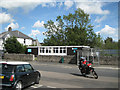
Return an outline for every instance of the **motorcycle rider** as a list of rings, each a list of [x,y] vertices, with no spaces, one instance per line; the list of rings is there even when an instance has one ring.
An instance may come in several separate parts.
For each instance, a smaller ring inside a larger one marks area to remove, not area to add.
[[[85,57],[81,57],[79,63],[80,61],[79,65],[79,69],[82,68],[84,69],[82,70],[85,70],[85,73],[86,71],[89,67],[90,65],[91,67],[91,63],[88,62],[90,61],[87,61]]]
[[[79,62],[79,66],[84,69],[86,68],[87,59],[86,61],[85,57],[81,57]]]

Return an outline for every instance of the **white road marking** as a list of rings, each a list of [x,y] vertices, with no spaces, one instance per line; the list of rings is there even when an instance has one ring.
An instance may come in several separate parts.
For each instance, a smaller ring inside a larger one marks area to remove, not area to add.
[[[47,86],[49,88],[55,88],[57,87]]]
[[[38,88],[44,86],[42,85],[35,85],[30,87],[34,88]]]

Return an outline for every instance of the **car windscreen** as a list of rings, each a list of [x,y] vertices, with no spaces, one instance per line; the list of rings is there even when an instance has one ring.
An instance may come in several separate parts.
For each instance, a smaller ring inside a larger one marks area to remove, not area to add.
[[[3,73],[8,72],[12,72],[14,68],[14,65],[4,64],[0,64],[0,70],[2,70],[2,72],[5,72]]]

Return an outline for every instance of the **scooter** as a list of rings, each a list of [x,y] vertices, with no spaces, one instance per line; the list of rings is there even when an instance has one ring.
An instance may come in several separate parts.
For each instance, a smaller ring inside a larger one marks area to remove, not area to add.
[[[91,74],[93,75],[95,79],[98,79],[98,75],[97,74],[92,66],[91,62],[88,62],[90,63],[85,66],[81,66],[83,65],[79,64],[79,70],[80,70],[82,75],[85,76]]]

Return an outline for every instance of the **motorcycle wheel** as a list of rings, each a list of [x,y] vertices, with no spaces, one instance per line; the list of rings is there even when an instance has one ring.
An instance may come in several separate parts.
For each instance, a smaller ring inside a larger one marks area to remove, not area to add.
[[[94,70],[92,73],[95,79],[98,79],[98,76],[96,72]]]
[[[83,69],[80,69],[82,76],[86,76],[86,75]]]

